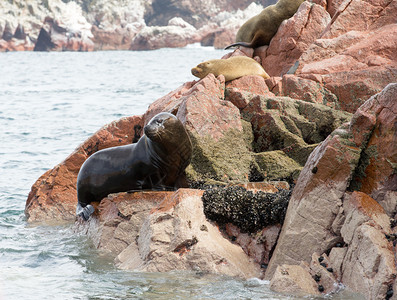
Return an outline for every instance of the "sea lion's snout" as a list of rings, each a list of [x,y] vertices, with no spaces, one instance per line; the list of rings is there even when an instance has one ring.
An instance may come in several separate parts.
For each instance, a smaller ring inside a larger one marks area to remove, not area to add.
[[[199,77],[199,75],[200,71],[198,67],[195,67],[191,69],[192,76],[193,75],[197,77]]]
[[[176,116],[170,113],[166,112],[162,112],[153,117],[144,128],[144,133],[149,137],[153,136],[157,132],[161,130],[164,130],[167,125],[165,123],[170,124],[174,122],[179,122],[179,121]]]

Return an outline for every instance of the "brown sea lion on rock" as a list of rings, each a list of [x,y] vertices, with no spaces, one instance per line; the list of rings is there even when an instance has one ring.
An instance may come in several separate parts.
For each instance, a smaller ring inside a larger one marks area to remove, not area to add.
[[[246,21],[239,29],[236,36],[236,43],[229,45],[225,49],[236,46],[242,46],[252,48],[256,48],[265,45],[269,45],[270,41],[277,31],[282,21],[293,16],[300,6],[305,0],[279,0],[276,4],[268,6],[259,14]]]
[[[148,189],[155,190],[173,190],[184,185],[184,171],[190,162],[192,155],[192,146],[189,136],[181,122],[172,114],[165,112],[155,115],[144,128],[144,134],[137,143],[100,150],[89,157],[83,164],[80,169],[77,180],[77,191],[78,201],[76,214],[86,220],[95,211],[90,202],[99,201],[111,193]]]
[[[252,75],[257,75],[261,76],[265,79],[270,77],[259,63],[253,59],[245,56],[235,56],[227,59],[217,59],[209,60],[199,64],[191,70],[193,75],[199,78],[203,78],[210,73],[214,74],[215,76],[224,75],[225,81],[229,81],[243,76]]]

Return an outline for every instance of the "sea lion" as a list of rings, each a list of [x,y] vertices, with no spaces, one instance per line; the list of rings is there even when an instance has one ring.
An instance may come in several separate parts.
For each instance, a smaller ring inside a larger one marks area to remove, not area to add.
[[[225,81],[229,81],[243,76],[250,75],[257,75],[261,76],[265,79],[270,77],[259,63],[253,59],[245,56],[235,56],[227,59],[215,59],[206,61],[199,64],[195,67],[191,69],[191,73],[195,76],[199,78],[203,78],[210,73],[214,74],[215,76],[224,75]]]
[[[236,42],[226,47],[226,49],[236,46],[242,46],[252,48],[256,48],[265,45],[269,45],[270,41],[277,31],[282,21],[293,16],[300,6],[305,0],[279,0],[276,4],[268,6],[263,9],[261,13],[249,19],[241,26],[236,35]]]
[[[81,167],[77,179],[77,193],[78,201],[76,214],[86,220],[95,211],[90,202],[99,201],[111,193],[148,189],[155,190],[174,190],[184,185],[185,176],[184,171],[190,162],[192,155],[192,144],[188,134],[180,120],[170,113],[162,112],[153,117],[144,128],[144,134],[135,144],[113,147],[101,150],[90,156]]]

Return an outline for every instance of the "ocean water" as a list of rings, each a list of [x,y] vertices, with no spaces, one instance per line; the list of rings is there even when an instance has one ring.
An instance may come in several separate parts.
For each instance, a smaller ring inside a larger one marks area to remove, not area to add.
[[[46,171],[65,159],[77,146],[105,124],[125,116],[142,114],[152,102],[186,82],[195,79],[190,73],[191,68],[204,60],[221,57],[226,52],[206,47],[191,46],[180,49],[163,49],[152,51],[134,51],[36,53],[32,52],[18,52],[0,53],[0,299],[203,299],[300,299],[277,294],[270,291],[268,282],[257,279],[241,280],[224,276],[196,274],[192,272],[149,273],[121,271],[114,267],[111,257],[97,250],[87,236],[75,232],[73,224],[49,225],[29,225],[24,215],[25,203],[32,184]],[[361,299],[343,289],[340,293],[325,297],[332,299]]]

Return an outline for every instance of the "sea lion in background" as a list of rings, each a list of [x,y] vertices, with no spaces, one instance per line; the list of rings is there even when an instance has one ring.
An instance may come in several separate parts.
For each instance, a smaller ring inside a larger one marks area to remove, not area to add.
[[[90,202],[99,201],[111,193],[148,189],[155,190],[174,190],[185,185],[185,175],[184,171],[190,162],[192,155],[192,144],[188,134],[180,120],[170,113],[162,112],[153,117],[144,128],[144,134],[137,143],[100,150],[89,157],[80,168],[77,179],[77,193],[78,201],[76,214],[86,220],[95,211]]]
[[[206,61],[199,64],[195,67],[191,69],[191,73],[195,76],[199,78],[203,78],[210,73],[214,74],[215,76],[224,75],[225,81],[229,81],[243,76],[250,75],[257,75],[261,76],[265,79],[270,78],[270,77],[259,63],[253,59],[245,56],[236,56],[225,59],[215,59]]]
[[[256,48],[265,45],[269,45],[270,41],[277,31],[282,21],[293,16],[300,6],[305,0],[279,0],[276,4],[268,6],[263,9],[261,13],[249,19],[241,26],[236,35],[236,43],[229,45],[225,49],[236,46],[242,46],[252,48]]]

